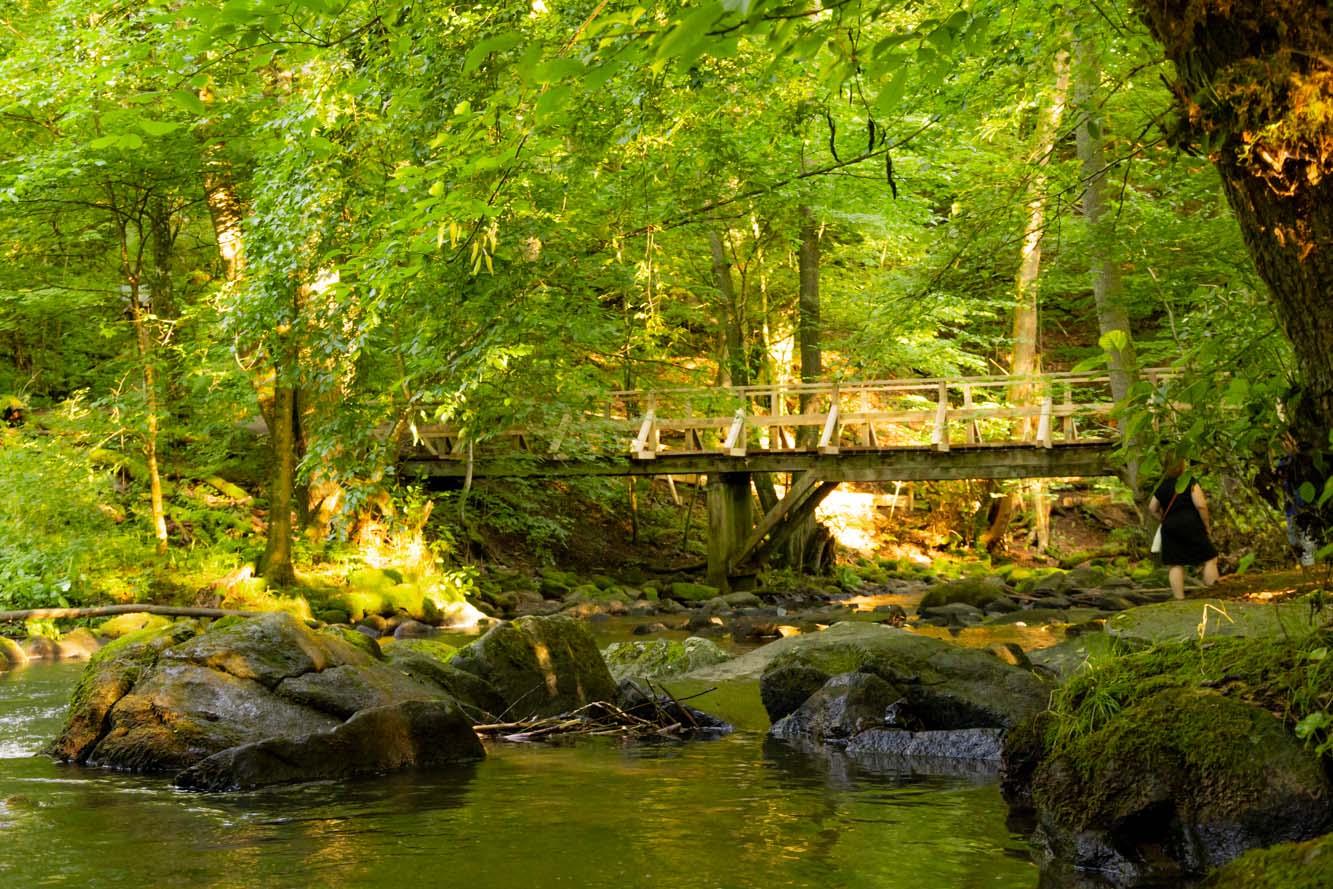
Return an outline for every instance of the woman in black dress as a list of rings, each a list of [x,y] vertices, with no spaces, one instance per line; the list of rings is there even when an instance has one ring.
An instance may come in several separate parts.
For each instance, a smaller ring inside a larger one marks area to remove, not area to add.
[[[1201,488],[1190,477],[1183,489],[1177,490],[1179,478],[1186,471],[1185,459],[1178,459],[1167,466],[1167,476],[1161,481],[1149,503],[1149,512],[1161,521],[1161,554],[1163,563],[1169,566],[1169,583],[1175,599],[1184,599],[1184,566],[1201,564],[1204,584],[1211,587],[1218,580],[1217,552],[1210,540],[1211,524],[1207,502]]]

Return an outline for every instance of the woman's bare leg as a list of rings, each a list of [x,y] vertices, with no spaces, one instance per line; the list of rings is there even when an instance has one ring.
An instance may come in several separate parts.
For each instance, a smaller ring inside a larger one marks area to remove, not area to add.
[[[1203,581],[1206,586],[1210,586],[1214,584],[1218,581],[1219,573],[1216,557],[1206,562],[1203,567],[1202,572]]]
[[[1180,565],[1171,565],[1168,572],[1170,588],[1175,599],[1184,599],[1184,566]]]

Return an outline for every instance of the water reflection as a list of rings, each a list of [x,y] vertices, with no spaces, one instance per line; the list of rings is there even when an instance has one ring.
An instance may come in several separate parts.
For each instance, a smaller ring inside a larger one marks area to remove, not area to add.
[[[496,745],[483,763],[341,783],[319,783],[234,794],[202,795],[176,791],[165,780],[69,767],[29,754],[0,763],[0,800],[15,800],[1,809],[0,872],[49,885],[140,886],[156,881],[216,887],[359,887],[382,884],[464,885],[471,889],[560,886],[658,889],[822,887],[853,889],[934,889],[942,886],[1032,889],[1038,879],[1022,838],[1009,831],[996,787],[948,778],[921,778],[876,770],[844,758],[821,759],[766,742],[758,731],[706,742],[629,745],[602,738],[570,746]],[[25,677],[0,686],[0,739],[31,751],[59,728],[59,712],[75,676],[34,668]]]

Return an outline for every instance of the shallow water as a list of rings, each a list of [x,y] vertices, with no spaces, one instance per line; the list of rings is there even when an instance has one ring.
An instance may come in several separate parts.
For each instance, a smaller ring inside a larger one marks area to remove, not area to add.
[[[710,887],[872,887],[886,889],[953,887],[1036,887],[1038,878],[1024,839],[1005,826],[1005,808],[993,781],[909,776],[886,767],[797,752],[764,740],[749,693],[741,691],[716,702],[748,729],[721,740],[641,746],[582,741],[568,746],[496,745],[484,763],[346,783],[318,783],[247,793],[202,795],[179,792],[162,779],[68,767],[39,754],[58,729],[79,665],[39,665],[0,676],[0,873],[28,885],[141,886],[170,879],[173,885],[230,887],[398,885],[488,887],[600,887],[670,889]]]

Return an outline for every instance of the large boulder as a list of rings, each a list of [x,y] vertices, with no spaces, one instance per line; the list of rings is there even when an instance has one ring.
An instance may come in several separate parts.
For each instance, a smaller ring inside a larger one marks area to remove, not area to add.
[[[65,725],[50,749],[51,754],[68,761],[84,762],[107,731],[107,717],[113,707],[155,663],[163,650],[193,637],[200,631],[195,621],[181,621],[167,626],[153,627],[128,634],[108,644],[90,659],[73,691]]]
[[[459,749],[434,752],[422,761],[472,755],[478,742],[454,701],[440,684],[411,675],[377,658],[378,647],[356,645],[338,634],[314,632],[288,614],[276,613],[230,623],[201,635],[191,622],[133,633],[110,644],[94,656],[76,688],[66,726],[50,751],[61,759],[121,769],[177,773],[210,759],[206,779],[191,779],[191,786],[249,786],[253,753],[227,753],[242,748],[268,752],[292,763],[290,775],[339,775],[411,765],[422,758],[394,752],[403,744],[425,743],[425,735],[380,737],[384,756],[364,758],[360,746],[341,739],[362,739],[377,725],[387,733],[404,731],[404,717],[378,716],[345,728],[362,713],[390,711],[420,702],[435,707],[409,713],[449,710],[449,721],[464,719],[470,741],[460,742],[453,727],[436,742]],[[358,756],[360,764],[330,760],[317,773],[302,764],[344,754]],[[227,763],[240,770],[229,779],[222,775]],[[427,718],[420,726],[439,725],[439,715]]]
[[[1169,688],[1138,700],[1095,731],[1073,739],[1033,768],[1029,792],[1039,825],[1033,841],[1044,864],[1097,872],[1115,885],[1129,885],[1147,878],[1201,875],[1250,849],[1311,838],[1327,828],[1333,815],[1329,779],[1316,755],[1305,749],[1268,711],[1208,690]]]
[[[396,769],[433,767],[485,757],[484,750],[468,719],[455,703],[439,699],[409,701],[366,709],[330,729],[298,739],[278,736],[226,749],[200,761],[178,774],[173,783],[185,789],[214,791],[246,789],[265,785],[373,774]]]
[[[495,722],[507,707],[505,700],[489,682],[473,673],[458,668],[450,662],[458,650],[437,640],[399,640],[386,647],[384,657],[388,665],[417,680],[438,686],[454,699],[475,722]]]
[[[1114,615],[1107,620],[1105,632],[1117,639],[1139,645],[1233,636],[1251,638],[1298,637],[1316,628],[1315,611],[1305,602],[1271,604],[1207,598],[1169,601],[1133,608]]]
[[[731,655],[711,640],[692,636],[682,641],[663,639],[611,643],[602,653],[613,678],[618,681],[627,678],[650,679],[678,676],[696,669],[721,663],[730,659]]]
[[[563,615],[525,617],[494,627],[479,639],[459,650],[450,661],[453,666],[484,679],[499,692],[506,704],[503,715],[511,719],[556,715],[594,701],[610,701],[615,699],[616,686],[589,630],[582,623]]]
[[[832,677],[849,672],[872,673],[902,691],[905,706],[921,728],[932,730],[972,728],[1006,728],[1039,712],[1045,706],[1049,691],[1033,673],[1004,663],[987,652],[970,649],[880,624],[840,623],[823,632],[785,639],[790,644],[769,662],[761,678],[761,696],[773,722],[779,720]]]

